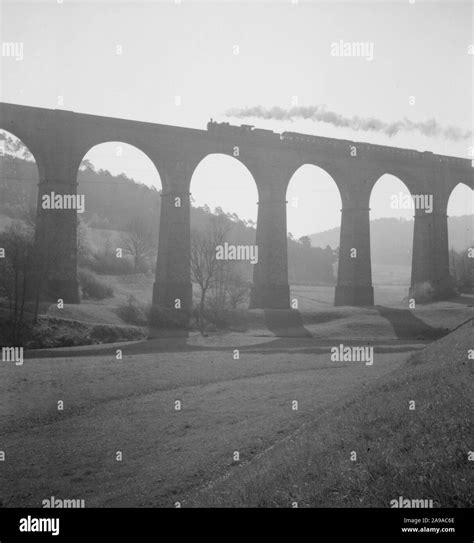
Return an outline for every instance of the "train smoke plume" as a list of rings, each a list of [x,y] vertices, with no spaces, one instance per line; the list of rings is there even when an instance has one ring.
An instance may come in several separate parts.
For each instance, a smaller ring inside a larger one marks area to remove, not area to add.
[[[427,137],[441,137],[453,141],[460,141],[468,139],[472,136],[472,132],[455,127],[441,127],[435,119],[419,122],[412,121],[406,118],[402,120],[389,123],[373,117],[364,118],[357,116],[347,117],[327,109],[323,104],[314,106],[296,106],[286,109],[276,106],[269,108],[259,106],[229,109],[226,113],[226,117],[243,118],[258,118],[292,122],[295,118],[327,123],[335,126],[349,128],[356,131],[370,131],[382,133],[390,137],[394,136],[403,131],[408,132],[417,131]]]

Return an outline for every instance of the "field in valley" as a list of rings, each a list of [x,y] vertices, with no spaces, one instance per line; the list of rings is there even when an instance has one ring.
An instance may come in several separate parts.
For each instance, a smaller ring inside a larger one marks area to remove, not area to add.
[[[241,461],[248,461],[285,436],[358,390],[383,377],[405,362],[412,348],[378,353],[376,348],[374,366],[331,362],[328,347],[319,347],[313,340],[253,338],[249,341],[235,337],[232,345],[211,341],[182,350],[182,346],[169,344],[162,350],[158,340],[153,353],[128,354],[125,348],[123,360],[116,360],[115,350],[89,356],[27,359],[21,367],[12,365],[3,368],[0,401],[2,445],[6,455],[1,493],[3,505],[38,506],[46,496],[85,498],[88,506],[172,506],[176,500],[185,500],[187,493],[223,474],[234,466],[233,453],[239,451]],[[182,410],[175,411],[175,400],[182,401]],[[122,451],[123,462],[116,461],[116,451]],[[57,401],[64,401],[64,411],[58,411]],[[291,410],[293,400],[298,400],[298,411]],[[240,352],[239,360],[233,359],[236,347]]]
[[[376,447],[383,433],[371,435],[369,407],[362,402],[366,395],[375,398],[388,433],[400,423],[383,410],[391,395],[391,381],[411,372],[413,356],[421,356],[434,340],[447,341],[449,332],[472,316],[473,297],[407,309],[408,271],[396,271],[407,279],[399,285],[389,279],[394,270],[374,269],[375,308],[333,307],[334,287],[292,285],[290,298],[298,300],[301,319],[285,312],[249,310],[241,327],[211,332],[206,338],[195,331],[164,333],[143,327],[144,340],[27,351],[23,366],[3,363],[0,385],[0,449],[6,453],[1,466],[0,506],[39,507],[45,498],[84,499],[87,507],[118,506],[203,506],[290,506],[295,499],[301,506],[386,505],[387,496],[379,490],[373,495],[367,492],[364,470],[373,469],[363,458],[355,479],[340,451]],[[83,324],[93,331],[102,326],[114,327],[115,332],[126,325],[119,312],[131,296],[144,308],[151,302],[154,276],[140,274],[100,277],[115,290],[112,298],[59,308],[53,304],[42,306],[46,317],[60,319],[81,334]],[[374,348],[374,363],[332,361],[330,348],[341,344]],[[343,423],[341,409],[353,411],[350,431]],[[398,451],[397,464],[414,460]],[[338,481],[340,492],[331,487],[331,481]],[[116,359],[117,348],[122,351],[122,359]]]
[[[87,506],[173,506],[178,500],[183,506],[216,505],[268,505],[289,506],[295,498],[303,505],[322,505],[321,499],[313,496],[303,468],[316,464],[308,459],[312,439],[319,448],[321,435],[327,443],[326,459],[317,469],[332,474],[330,459],[337,456],[338,410],[387,385],[392,377],[409,370],[410,358],[472,316],[472,309],[465,300],[421,306],[411,312],[404,307],[336,308],[330,304],[334,289],[319,287],[292,287],[292,295],[308,303],[301,322],[286,322],[279,312],[252,310],[253,325],[244,332],[213,333],[206,338],[195,332],[122,344],[90,346],[27,352],[23,366],[3,365],[0,387],[0,432],[6,459],[2,466],[1,503],[5,506],[40,506],[42,500],[50,496],[85,499]],[[114,311],[115,300],[65,307],[68,316],[75,319],[106,322]],[[373,346],[375,363],[331,361],[330,348],[339,344]],[[143,292],[137,282],[116,280],[117,295],[125,299],[130,292]],[[383,412],[385,401],[378,392],[379,412],[390,427],[390,412]],[[353,430],[364,433],[363,414],[353,425]],[[265,462],[265,482],[256,477],[261,462]],[[333,496],[332,505],[342,505],[349,498]],[[381,494],[366,505],[385,505]],[[123,350],[123,359],[116,359],[116,348]],[[293,437],[304,436],[301,448]],[[294,462],[300,476],[288,469]],[[147,290],[152,281],[140,280]],[[289,442],[296,448],[284,453]],[[58,402],[64,402],[64,408],[58,411]],[[357,434],[346,439],[359,441]],[[123,460],[116,460],[120,450]]]

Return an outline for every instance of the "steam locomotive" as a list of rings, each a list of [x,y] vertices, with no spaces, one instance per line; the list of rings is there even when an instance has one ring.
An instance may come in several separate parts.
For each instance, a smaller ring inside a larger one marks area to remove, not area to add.
[[[209,133],[219,135],[248,136],[266,142],[279,142],[277,141],[304,143],[309,144],[329,145],[331,140],[323,137],[285,131],[281,135],[270,130],[266,129],[260,129],[256,128],[252,125],[244,124],[239,126],[230,124],[229,122],[224,122],[220,123],[216,122],[211,119],[206,126]],[[335,140],[335,144],[346,143],[351,143],[344,140]]]
[[[412,156],[421,156],[428,159],[433,153],[425,152],[421,154],[416,151],[395,148],[347,140],[342,140],[286,131],[280,134],[267,129],[257,129],[252,125],[244,124],[239,126],[232,125],[228,122],[217,123],[211,119],[207,126],[207,130],[211,133],[219,135],[247,136],[263,142],[281,142],[303,144],[303,146],[313,146],[322,147],[327,149],[345,146],[351,147],[355,145],[362,151],[368,151],[387,152],[393,154],[408,154]]]
[[[207,126],[208,133],[209,132],[216,135],[248,136],[259,140],[268,141],[280,141],[280,134],[274,132],[270,130],[254,128],[254,125],[248,125],[246,124],[238,126],[225,122],[219,123],[215,122],[211,119]]]

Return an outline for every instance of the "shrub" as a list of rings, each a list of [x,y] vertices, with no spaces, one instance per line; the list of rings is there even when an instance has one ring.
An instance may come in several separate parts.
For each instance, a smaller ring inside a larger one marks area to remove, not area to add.
[[[419,283],[415,285],[412,289],[410,293],[410,297],[414,298],[416,302],[421,303],[426,303],[430,302],[434,300],[434,290],[432,286],[429,282],[422,282],[424,283]]]
[[[187,328],[189,323],[189,315],[185,310],[179,309],[164,308],[157,305],[151,305],[148,316],[150,325],[162,328]]]
[[[457,252],[451,249],[450,254],[450,272],[453,279],[454,286],[458,292],[470,293],[474,292],[474,260],[469,257],[469,250],[461,252]]]
[[[99,280],[93,273],[87,270],[81,269],[78,273],[78,278],[82,293],[83,298],[88,299],[102,300],[103,299],[113,297],[113,288],[103,281]]]
[[[222,308],[215,304],[208,304],[205,308],[202,315],[205,321],[207,321],[213,325],[218,329],[226,329],[230,324],[233,311],[227,308]]]
[[[97,252],[89,260],[87,264],[88,267],[95,272],[110,275],[126,275],[136,273],[131,259],[125,257],[121,258],[117,258],[113,252]]]
[[[140,326],[148,324],[148,318],[147,314],[148,312],[138,301],[132,294],[127,299],[127,303],[118,307],[117,312],[118,315],[124,322]]]

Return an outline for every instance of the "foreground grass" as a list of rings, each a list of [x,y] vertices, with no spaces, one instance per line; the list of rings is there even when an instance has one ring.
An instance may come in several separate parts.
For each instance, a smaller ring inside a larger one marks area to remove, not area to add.
[[[473,342],[471,322],[412,356],[408,362],[381,381],[366,387],[342,406],[334,409],[303,427],[249,464],[236,467],[223,479],[189,497],[187,506],[225,506],[290,507],[296,501],[300,507],[389,507],[390,501],[400,496],[411,499],[432,499],[435,507],[472,507],[474,503],[472,491],[472,471],[474,462],[468,460],[468,452],[474,449],[472,426],[473,367],[467,356]],[[409,410],[409,403],[415,400],[415,410]],[[356,451],[357,459],[351,462],[351,452]]]

